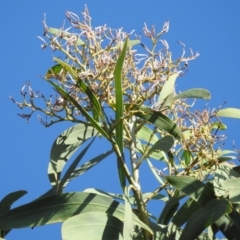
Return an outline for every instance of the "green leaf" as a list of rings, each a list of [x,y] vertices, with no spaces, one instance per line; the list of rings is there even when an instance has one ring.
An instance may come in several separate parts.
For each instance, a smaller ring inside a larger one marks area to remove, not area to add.
[[[201,209],[197,210],[189,219],[181,235],[180,240],[190,240],[194,239],[200,235],[202,231],[219,219],[222,216],[227,213],[231,212],[231,205],[228,201],[224,199],[218,200],[219,199],[215,199],[211,201]]]
[[[143,140],[148,143],[149,141],[152,145],[153,144],[158,141],[158,138],[151,129],[144,125],[137,133],[136,136],[138,139]]]
[[[109,214],[117,218],[122,221],[124,221],[124,205],[110,198],[95,194],[90,193],[78,192],[58,194],[36,200],[27,204],[21,206],[13,209],[5,213],[0,216],[0,230],[6,230],[16,228],[31,227],[54,223],[58,222],[62,222],[71,217],[78,214],[88,212],[101,212]],[[153,234],[151,229],[146,225],[140,221],[138,217],[133,213],[133,218],[134,224],[139,226],[147,230]]]
[[[47,32],[48,32],[54,35],[59,36],[64,39],[66,40],[70,40],[68,39],[72,36],[76,36],[77,40],[76,44],[79,45],[84,45],[85,43],[79,38],[77,34],[73,34],[68,32],[61,29],[53,28],[48,28]]]
[[[213,198],[214,194],[213,190],[206,184],[205,184],[198,180],[192,177],[186,176],[166,176],[165,178],[167,181],[168,182],[179,190],[191,197],[194,200],[198,202],[203,206],[200,202],[206,203],[207,202]]]
[[[158,102],[162,103],[169,95],[175,91],[175,82],[178,76],[178,73],[173,73],[167,80],[164,84],[159,97]]]
[[[13,192],[7,195],[1,200],[0,205],[0,214],[4,214],[2,213],[9,211],[11,207],[12,204],[26,194],[27,194],[27,191],[21,190],[19,191]]]
[[[220,117],[224,117],[235,118],[240,118],[240,109],[234,108],[224,108],[226,109],[222,109],[218,111],[216,115]]]
[[[164,136],[164,137],[158,140],[149,150],[147,154],[148,157],[151,153],[152,153],[156,151],[163,151],[167,153],[171,149],[174,144],[174,138],[171,136]]]
[[[232,179],[222,182],[222,186],[225,191],[229,193],[229,201],[232,203],[239,204],[240,202],[240,180],[239,178],[236,178]]]
[[[119,219],[115,217],[102,212],[86,212],[70,218],[65,221],[62,226],[62,239],[73,240],[85,239],[90,240],[113,239],[126,239],[122,237],[123,229],[123,222],[119,220]]]
[[[180,205],[179,202],[183,197],[184,196],[180,196],[178,197],[172,197],[167,201],[165,206],[161,213],[161,214],[158,220],[158,223],[161,224],[167,225],[171,219],[173,217],[179,206]]]
[[[108,156],[114,152],[114,150],[110,150],[88,161],[81,166],[77,168],[73,171],[69,177],[66,182],[64,181],[63,187],[67,187],[66,186],[70,181],[83,174],[99,163],[103,160]],[[63,181],[62,179],[61,182]],[[61,186],[61,183],[60,184]]]
[[[209,91],[205,89],[199,88],[193,88],[195,89],[190,89],[183,92],[175,96],[174,99],[185,98],[199,98],[209,100],[211,97],[211,95]]]
[[[174,136],[176,139],[180,140],[183,136],[183,134],[176,124],[170,119],[162,113],[161,112],[157,112],[153,110],[149,107],[145,106],[140,106],[140,110],[142,111],[136,112],[133,114],[135,115],[150,122],[155,125],[161,129],[166,131],[170,134]]]
[[[105,138],[109,139],[109,137],[107,133],[105,131],[95,119],[90,115],[89,114],[77,101],[62,88],[55,83],[50,81],[48,81],[50,84],[54,86],[55,90],[73,105],[77,108],[88,121],[93,127],[97,129],[99,133],[103,135]]]
[[[215,129],[226,130],[227,129],[227,125],[224,124],[220,122],[215,122],[211,124],[211,129]]]
[[[95,135],[96,135],[97,131],[92,127],[80,123],[66,130],[61,134],[58,137],[54,142],[51,149],[49,166],[48,167],[48,176],[52,186],[54,186],[58,184],[60,180],[61,173],[66,163],[79,147],[82,144],[87,140]]]
[[[116,142],[120,151],[122,158],[123,159],[124,159],[124,155],[123,148],[124,150],[123,137],[123,118],[122,120],[123,114],[123,101],[122,80],[122,69],[124,62],[127,48],[128,40],[127,38],[122,51],[117,61],[114,74],[115,75],[114,79],[115,85],[116,99],[116,103],[115,120],[117,124],[116,127]],[[126,183],[125,173],[122,166],[121,167],[120,159],[118,159],[118,170],[120,182],[123,190],[125,189]]]
[[[180,208],[176,213],[173,218],[172,221],[176,226],[180,227],[184,224],[186,223],[193,213],[197,211],[197,210],[201,208],[200,204],[199,204],[195,201],[193,199],[189,198]]]
[[[123,235],[123,239],[132,239],[133,237],[133,229],[134,231],[133,224],[133,213],[129,197],[129,192],[131,189],[130,185],[129,187],[125,187],[125,209],[124,222]]]
[[[192,161],[192,155],[190,151],[186,150],[184,150],[182,154],[181,159],[183,159],[187,167]]]

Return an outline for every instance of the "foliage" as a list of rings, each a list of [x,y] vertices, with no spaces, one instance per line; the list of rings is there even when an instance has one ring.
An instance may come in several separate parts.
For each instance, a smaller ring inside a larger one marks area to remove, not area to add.
[[[143,30],[144,34],[151,42],[151,47],[147,47],[139,36],[134,36],[119,29],[111,29],[105,25],[93,28],[87,7],[84,9],[82,22],[75,13],[65,12],[72,28],[60,29],[48,27],[46,21],[43,21],[44,29],[43,49],[48,47],[62,54],[59,58],[53,57],[55,64],[47,70],[43,79],[55,89],[57,96],[55,102],[50,95],[48,99],[42,93],[33,91],[28,81],[21,90],[24,102],[17,102],[11,98],[21,109],[28,108],[32,111],[28,114],[18,114],[28,120],[37,111],[48,117],[46,121],[39,115],[40,122],[47,127],[62,121],[71,121],[74,125],[60,134],[53,144],[48,170],[48,175],[52,188],[34,201],[11,210],[11,204],[27,192],[22,191],[11,193],[0,202],[0,221],[1,237],[5,237],[10,230],[17,228],[39,226],[62,221],[62,239],[177,239],[215,239],[216,232],[220,231],[229,239],[237,239],[240,234],[239,223],[239,210],[240,196],[238,167],[227,162],[236,158],[238,150],[231,151],[222,148],[226,136],[218,133],[226,129],[226,125],[222,123],[220,117],[239,117],[239,109],[211,109],[194,110],[194,99],[210,99],[209,90],[197,88],[178,93],[174,90],[177,79],[185,74],[189,61],[198,57],[198,53],[185,57],[185,45],[179,42],[183,49],[182,55],[174,61],[166,40],[159,39],[169,30],[169,22],[165,23],[162,30],[157,34],[154,26],[150,31],[145,24]],[[83,192],[63,193],[64,188],[73,179],[88,171],[111,154],[116,154],[118,173],[118,179],[122,189],[122,194],[104,192],[104,190],[88,189]],[[141,187],[139,168],[145,160],[159,184],[158,189],[143,194]],[[79,164],[95,139],[100,137],[111,144],[109,151],[101,154],[79,166]],[[159,217],[147,211],[147,204],[151,200],[164,201],[165,205]],[[73,155],[87,140],[91,140],[73,160]],[[155,161],[162,161],[166,167],[160,170],[155,167]],[[67,161],[73,161],[63,176],[62,172]],[[37,105],[39,98],[43,100],[43,105]],[[164,48],[158,47],[160,42]],[[143,49],[144,53],[138,53]]]

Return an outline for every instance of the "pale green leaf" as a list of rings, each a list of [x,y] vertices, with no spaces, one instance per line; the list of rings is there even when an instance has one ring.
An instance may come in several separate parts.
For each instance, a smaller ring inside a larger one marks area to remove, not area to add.
[[[57,194],[47,197],[38,199],[34,201],[19,207],[13,209],[1,215],[0,216],[0,229],[5,230],[17,228],[40,226],[44,225],[58,222],[62,222],[71,217],[78,214],[88,212],[101,212],[110,214],[115,217],[124,222],[124,205],[110,198],[95,194],[90,193],[78,192],[74,192],[72,193]],[[141,222],[137,216],[133,213],[133,218],[134,224],[139,226],[143,228],[152,233],[152,230],[145,224]]]
[[[167,80],[164,84],[160,93],[160,95],[158,101],[158,102],[162,103],[167,97],[175,91],[175,82],[178,76],[178,73],[173,73]]]
[[[49,179],[52,185],[54,186],[59,183],[61,173],[66,163],[79,147],[82,144],[87,140],[95,135],[96,135],[97,131],[92,127],[80,123],[66,130],[61,134],[58,137],[54,142],[51,149],[49,166],[48,167],[48,173]]]
[[[124,239],[122,235],[123,229],[123,222],[119,220],[119,219],[115,217],[102,212],[86,212],[70,218],[65,221],[62,226],[62,238],[69,240],[75,240],[84,239],[91,240],[114,239],[119,239],[123,240]]]
[[[211,95],[209,91],[205,89],[199,88],[193,88],[195,89],[190,89],[183,92],[182,92],[174,97],[174,99],[185,98],[199,98],[209,100],[211,97]]]
[[[220,117],[224,117],[235,118],[240,118],[240,109],[234,108],[227,108],[223,109],[220,109],[217,113],[216,115]]]
[[[148,127],[144,125],[137,133],[136,136],[138,139],[143,140],[148,143],[149,141],[152,145],[153,144],[158,141],[158,137],[156,135],[153,131],[153,130]]]
[[[229,196],[229,200],[231,203],[240,204],[240,178],[236,178],[228,180],[227,180],[223,182],[222,181],[222,186],[225,191],[228,192]]]
[[[129,193],[131,189],[131,187],[127,187],[126,185],[125,190],[125,210],[124,221],[123,234],[123,238],[126,239],[132,239],[133,237],[133,213],[131,205],[129,198]]]

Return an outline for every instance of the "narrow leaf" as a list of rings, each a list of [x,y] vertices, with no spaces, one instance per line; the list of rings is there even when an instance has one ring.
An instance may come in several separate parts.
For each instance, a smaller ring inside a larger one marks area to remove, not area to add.
[[[124,62],[127,48],[128,40],[127,38],[122,51],[117,61],[114,74],[116,98],[116,103],[115,120],[117,124],[116,127],[116,142],[118,146],[123,159],[124,159],[124,155],[123,151],[124,147],[123,142],[123,118],[122,120],[123,114],[123,102],[122,81],[122,69]],[[120,160],[118,160],[118,169],[120,182],[123,189],[124,190],[126,183],[125,174],[123,169],[120,163]]]
[[[129,198],[129,191],[132,189],[129,187],[125,187],[125,211],[124,220],[123,235],[123,239],[132,239],[133,237],[133,229],[134,231],[133,224],[133,213],[131,205]]]
[[[158,141],[158,136],[157,138],[156,134],[154,134],[153,130],[144,125],[137,133],[136,136],[137,138],[143,140],[148,143],[149,141],[152,145],[153,144]]]
[[[92,126],[98,130],[100,134],[101,134],[108,139],[109,137],[107,133],[105,131],[95,119],[90,115],[89,114],[77,101],[62,88],[55,83],[50,81],[48,81],[50,84],[54,86],[57,92],[61,95],[79,110],[82,114],[89,122]]]
[[[65,221],[62,226],[62,239],[72,240],[87,239],[87,240],[108,239],[122,239],[120,240],[126,239],[122,237],[123,227],[123,222],[119,220],[119,219],[115,217],[102,212],[86,212],[70,218]]]
[[[197,238],[201,233],[205,229],[216,221],[222,216],[227,213],[231,212],[231,205],[228,201],[224,199],[218,200],[219,199],[215,199],[211,201],[210,201],[205,207],[196,211],[189,219],[181,235],[180,240],[191,240]]]
[[[240,179],[238,178],[234,178],[236,179],[232,179],[222,182],[222,185],[223,189],[229,193],[229,201],[232,203],[239,204],[240,202]]]
[[[222,117],[236,118],[240,118],[240,109],[234,108],[224,108],[226,109],[222,109],[217,112],[217,116]]]
[[[88,86],[79,78],[78,73],[79,72],[75,71],[75,68],[69,65],[65,62],[57,58],[54,58],[53,60],[59,63],[68,73],[72,75],[73,79],[74,78],[78,85],[81,90],[87,95],[93,106],[93,107],[98,115],[102,118],[103,118],[102,109],[100,104],[95,95],[89,86]]]
[[[209,100],[211,97],[211,95],[209,91],[205,89],[199,88],[193,88],[195,89],[190,89],[183,92],[182,92],[174,97],[174,99],[185,98],[199,98]]]

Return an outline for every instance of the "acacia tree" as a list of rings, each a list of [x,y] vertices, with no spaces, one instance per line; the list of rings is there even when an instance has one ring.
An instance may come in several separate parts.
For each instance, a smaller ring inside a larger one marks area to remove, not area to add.
[[[54,51],[61,53],[61,57],[53,57],[54,66],[50,67],[43,78],[56,90],[56,100],[32,89],[28,81],[21,90],[23,101],[19,103],[10,97],[15,104],[22,109],[29,108],[31,113],[18,115],[29,120],[35,112],[40,112],[39,119],[42,124],[47,127],[63,121],[71,121],[73,125],[58,136],[51,149],[48,175],[52,188],[34,201],[11,210],[11,204],[24,195],[25,191],[10,193],[0,203],[0,221],[1,237],[5,237],[10,230],[17,228],[39,226],[62,221],[62,239],[181,239],[215,239],[216,232],[221,231],[229,239],[237,239],[240,234],[239,224],[240,218],[239,212],[240,192],[236,187],[239,182],[238,167],[227,162],[237,157],[238,150],[225,150],[222,145],[226,138],[221,132],[227,128],[219,117],[233,117],[240,118],[240,109],[224,108],[195,110],[194,105],[196,99],[210,99],[210,93],[205,89],[195,88],[179,93],[175,91],[175,81],[186,73],[188,62],[200,56],[190,51],[190,56],[185,57],[185,45],[179,42],[183,49],[182,55],[174,61],[167,42],[161,39],[162,35],[168,32],[169,22],[165,22],[161,31],[157,33],[154,27],[150,30],[145,24],[143,30],[145,39],[131,33],[127,33],[120,29],[112,29],[106,25],[92,28],[88,8],[84,9],[82,22],[73,12],[66,12],[66,16],[72,27],[58,29],[50,27],[43,21],[44,28],[43,49],[49,47]],[[118,178],[123,194],[109,193],[103,190],[89,189],[82,192],[63,193],[64,188],[73,179],[78,177],[106,159],[110,154],[114,154],[117,160]],[[139,169],[145,160],[159,184],[159,188],[143,193],[140,184],[147,179],[140,179],[141,175]],[[109,150],[80,165],[80,163],[96,138],[109,142],[112,146]],[[148,201],[164,201],[165,205],[159,217],[149,212],[147,207]],[[155,161],[162,161],[167,168],[157,170],[155,166]],[[87,140],[91,141],[81,151],[78,150]],[[71,161],[70,166],[62,173],[67,161]],[[151,46],[144,45],[146,38],[150,39]],[[79,151],[78,157],[72,158],[75,151]],[[39,98],[43,101],[39,106]]]

